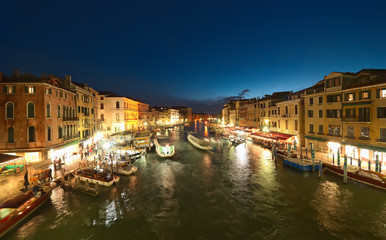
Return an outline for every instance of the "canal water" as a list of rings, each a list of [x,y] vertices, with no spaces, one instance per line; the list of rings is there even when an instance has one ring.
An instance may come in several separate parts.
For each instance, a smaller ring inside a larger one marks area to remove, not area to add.
[[[198,150],[186,140],[186,128],[174,128],[168,132],[176,146],[177,151],[172,160],[162,159],[153,152],[135,163],[139,170],[134,176],[122,177],[120,182],[113,188],[104,188],[98,198],[81,193],[58,188],[54,190],[50,200],[13,231],[6,235],[6,239],[163,239],[171,240],[176,239],[319,239],[386,239],[386,193],[354,182],[343,183],[341,178],[326,172],[321,181],[315,173],[302,173],[284,166],[279,159],[276,164],[272,159],[270,151],[250,142],[236,146],[224,141],[216,144],[212,152]],[[205,132],[204,125],[195,125],[197,130]]]

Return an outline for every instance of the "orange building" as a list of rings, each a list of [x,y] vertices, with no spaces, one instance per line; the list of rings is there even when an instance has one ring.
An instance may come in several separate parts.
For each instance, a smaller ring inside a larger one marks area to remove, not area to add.
[[[70,158],[73,152],[77,152],[78,129],[78,119],[76,114],[75,93],[70,91],[71,77],[67,75],[64,80],[53,75],[38,77],[28,74],[21,74],[16,70],[13,75],[9,77],[4,77],[0,73],[0,83],[1,87],[0,102],[0,152],[5,153],[13,153],[25,157],[26,162],[36,162],[48,160],[53,160],[56,158]]]

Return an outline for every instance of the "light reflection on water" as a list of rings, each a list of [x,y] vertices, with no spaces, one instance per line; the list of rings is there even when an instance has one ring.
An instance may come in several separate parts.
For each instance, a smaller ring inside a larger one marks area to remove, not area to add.
[[[232,146],[227,140],[216,143],[213,152],[201,151],[187,143],[184,129],[174,128],[169,134],[176,146],[176,154],[173,159],[161,159],[153,152],[134,163],[138,168],[138,173],[129,177],[123,177],[115,187],[101,189],[100,197],[96,198],[77,192],[56,188],[51,197],[51,203],[41,209],[19,228],[8,236],[11,239],[44,239],[65,236],[70,236],[75,239],[104,239],[108,238],[139,239],[314,239],[386,239],[386,202],[384,193],[352,182],[344,185],[340,179],[326,173],[320,181],[315,173],[305,174],[284,166],[280,159],[275,163],[269,150],[260,147],[250,142]],[[203,124],[195,123],[194,127],[201,132],[205,131]]]

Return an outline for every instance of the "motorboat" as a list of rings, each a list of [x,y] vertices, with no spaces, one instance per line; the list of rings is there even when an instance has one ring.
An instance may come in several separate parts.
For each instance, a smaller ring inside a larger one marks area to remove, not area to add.
[[[29,191],[24,194],[21,194],[1,204],[0,205],[0,238],[13,228],[15,227],[32,213],[40,207],[50,196],[52,191],[55,186],[53,183],[51,184],[48,183],[43,185],[38,186],[34,186],[32,190]]]
[[[369,170],[365,170],[359,169],[356,167],[349,165],[347,169],[347,178],[352,180],[366,184],[375,187],[385,190],[386,190],[386,175],[382,173],[376,172]],[[343,166],[340,166],[324,162],[323,165],[327,170],[340,176],[343,176],[344,172]]]
[[[134,138],[133,143],[136,148],[151,148],[151,140],[152,132],[150,131],[138,131],[137,133],[136,131]]]
[[[121,177],[112,174],[111,171],[104,169],[100,169],[87,168],[83,169],[80,169],[74,172],[73,174],[77,180],[83,181],[86,182],[86,181],[103,186],[107,186],[108,187],[119,182],[120,178]]]
[[[209,139],[206,140],[201,137],[197,132],[188,132],[188,134],[187,138],[190,143],[194,146],[200,149],[205,150],[212,150],[212,147],[210,143]]]
[[[108,164],[110,169],[111,168],[113,172],[114,173],[122,175],[131,175],[137,172],[138,168],[135,166],[131,164],[129,164],[125,161],[115,161],[114,160],[113,165],[112,167],[110,162],[110,164]]]
[[[175,153],[175,147],[173,143],[169,137],[165,135],[158,135],[154,140],[155,148],[158,155],[162,157],[172,157]]]

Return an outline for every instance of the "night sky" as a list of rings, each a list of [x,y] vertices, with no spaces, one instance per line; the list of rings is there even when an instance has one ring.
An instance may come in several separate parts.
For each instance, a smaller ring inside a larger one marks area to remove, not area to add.
[[[310,1],[199,1],[139,0],[116,3],[112,1],[79,1],[2,1],[0,17],[1,34],[0,41],[0,71],[9,76],[14,68],[37,75],[54,74],[61,77],[69,73],[74,81],[87,83],[97,90],[107,90],[138,99],[153,105],[186,105],[192,107],[194,112],[219,112],[226,97],[237,96],[243,92],[245,98],[261,96],[276,91],[292,90],[296,91],[311,85],[333,71],[346,72],[356,72],[364,68],[386,68],[386,1]]]

